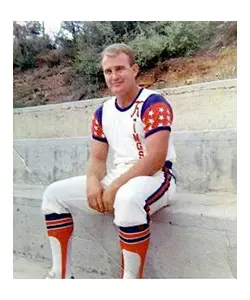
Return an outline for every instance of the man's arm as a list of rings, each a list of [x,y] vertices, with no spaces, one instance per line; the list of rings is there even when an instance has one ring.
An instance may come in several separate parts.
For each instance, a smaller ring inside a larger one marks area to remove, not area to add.
[[[118,190],[120,187],[131,179],[138,176],[151,176],[161,169],[164,165],[168,148],[169,134],[171,133],[167,130],[159,131],[151,135],[146,138],[146,143],[147,155],[141,159],[133,166],[126,172],[118,178],[113,182],[114,188]]]
[[[90,152],[90,158],[88,162],[87,173],[87,179],[94,177],[100,181],[105,175],[106,173],[106,163],[108,152],[109,147],[108,142],[102,128],[102,115],[103,105],[96,110],[96,111],[93,115],[91,124],[92,140]]]
[[[106,164],[108,153],[108,149],[109,147],[107,143],[94,140],[93,139],[91,147],[91,153],[87,169],[87,198],[89,206],[94,209],[100,212],[104,212],[104,208],[102,199],[103,187],[101,183],[101,179],[105,176],[107,168],[106,169]]]
[[[108,151],[109,147],[107,143],[94,140],[92,140],[90,152],[90,157],[88,162],[87,171],[87,179],[89,179],[93,177],[99,180],[100,181],[106,174],[107,168],[106,164],[108,153]]]

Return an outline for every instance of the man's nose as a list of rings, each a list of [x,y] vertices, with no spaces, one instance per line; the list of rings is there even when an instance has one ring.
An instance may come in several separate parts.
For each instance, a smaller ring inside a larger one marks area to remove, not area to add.
[[[114,80],[118,78],[118,73],[115,71],[113,71],[112,74],[112,79]]]

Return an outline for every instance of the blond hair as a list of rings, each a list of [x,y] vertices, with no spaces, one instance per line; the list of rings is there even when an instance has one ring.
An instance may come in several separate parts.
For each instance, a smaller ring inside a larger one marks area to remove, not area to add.
[[[122,53],[126,54],[129,58],[129,61],[131,66],[135,64],[135,57],[133,51],[130,47],[123,43],[116,43],[108,46],[102,51],[101,56],[101,61],[105,55],[110,56],[115,56],[121,53]]]

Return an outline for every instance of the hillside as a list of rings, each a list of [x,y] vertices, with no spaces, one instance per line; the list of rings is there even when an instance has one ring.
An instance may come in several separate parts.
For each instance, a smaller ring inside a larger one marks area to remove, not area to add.
[[[167,60],[157,65],[158,66],[143,73],[140,73],[137,79],[140,86],[149,87],[153,89],[183,85],[216,80],[237,77],[237,44],[236,35],[237,27],[234,25],[224,30],[209,46],[190,57],[181,57]],[[81,82],[75,80],[73,76],[73,70],[71,66],[71,61],[65,60],[59,66],[51,68],[45,65],[43,65],[33,70],[23,71],[14,70],[13,81],[14,107],[32,106],[66,102],[88,99],[88,95],[85,87],[81,85]],[[105,89],[98,91],[97,95],[102,96],[109,95],[109,91]]]

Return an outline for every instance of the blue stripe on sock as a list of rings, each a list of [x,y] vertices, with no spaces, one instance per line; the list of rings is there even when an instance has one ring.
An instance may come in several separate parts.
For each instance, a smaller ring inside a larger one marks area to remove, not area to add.
[[[149,224],[141,224],[143,225],[139,225],[127,227],[119,227],[120,230],[125,233],[138,233],[147,229],[148,227],[149,229]]]
[[[51,213],[53,214],[49,214],[45,215],[45,219],[46,221],[57,220],[67,218],[72,218],[72,215],[69,213],[65,213],[61,214]]]

